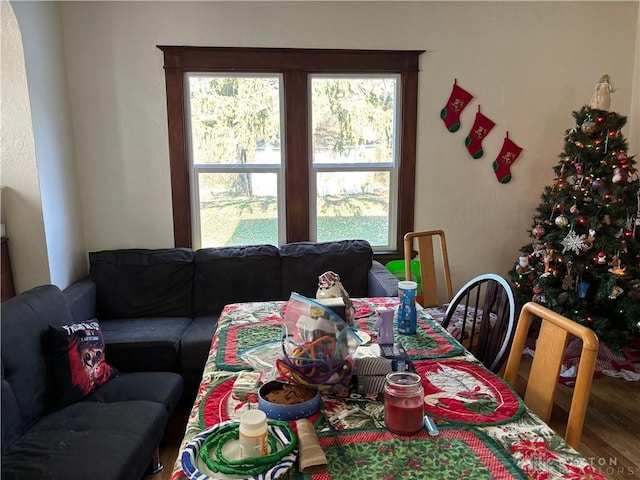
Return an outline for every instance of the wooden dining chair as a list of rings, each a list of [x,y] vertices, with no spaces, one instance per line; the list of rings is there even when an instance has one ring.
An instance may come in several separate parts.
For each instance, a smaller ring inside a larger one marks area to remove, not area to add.
[[[453,292],[445,236],[443,230],[434,230],[430,231],[410,232],[404,235],[404,255],[406,280],[412,280],[411,262],[414,256],[414,246],[417,245],[417,258],[419,259],[420,267],[422,294],[421,303],[422,307],[440,307],[451,300],[453,296]],[[438,237],[441,263],[437,271],[436,267],[436,248],[434,248],[434,237]],[[442,317],[447,309],[441,307]],[[439,283],[437,278],[443,278],[443,282]]]
[[[456,294],[448,306],[442,326],[446,329],[470,351],[491,371],[498,373],[503,365],[509,353],[514,336],[517,313],[516,300],[512,286],[506,279],[497,274],[489,273],[477,276],[466,283]]]
[[[564,438],[573,448],[578,448],[582,432],[599,344],[599,339],[593,331],[535,302],[528,302],[522,307],[512,348],[507,361],[504,379],[514,387],[518,372],[523,350],[534,315],[542,320],[524,397],[525,404],[544,421],[548,422],[550,417],[565,351],[570,334],[582,340],[582,349]]]

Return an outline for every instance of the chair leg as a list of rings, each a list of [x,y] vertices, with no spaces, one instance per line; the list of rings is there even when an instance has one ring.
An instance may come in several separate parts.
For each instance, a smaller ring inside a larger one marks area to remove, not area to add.
[[[160,472],[164,469],[164,466],[160,458],[160,453],[159,448],[158,446],[154,452],[150,469],[150,475],[154,475]]]

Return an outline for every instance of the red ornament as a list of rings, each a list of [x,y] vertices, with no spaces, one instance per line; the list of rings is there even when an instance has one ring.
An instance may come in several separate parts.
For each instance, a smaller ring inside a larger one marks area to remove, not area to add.
[[[606,253],[601,251],[602,252],[599,252],[597,256],[596,261],[599,264],[606,264]]]
[[[532,229],[532,233],[534,237],[539,239],[541,237],[545,234],[545,229],[541,225],[537,225]]]
[[[623,169],[619,168],[615,168],[614,173],[612,179],[612,183],[617,184],[624,184],[626,183],[628,178],[628,174]]]

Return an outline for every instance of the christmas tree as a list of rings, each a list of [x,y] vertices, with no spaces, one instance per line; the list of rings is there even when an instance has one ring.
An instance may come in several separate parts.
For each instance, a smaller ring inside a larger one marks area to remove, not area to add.
[[[535,301],[595,331],[601,342],[616,350],[630,343],[639,332],[640,320],[640,190],[634,158],[627,155],[628,145],[621,132],[627,118],[608,110],[612,89],[607,75],[598,84],[591,103],[572,113],[577,125],[566,131],[563,151],[559,156],[560,160],[554,168],[555,175],[553,185],[545,187],[529,232],[533,241],[521,249],[521,257],[510,273],[520,302]]]

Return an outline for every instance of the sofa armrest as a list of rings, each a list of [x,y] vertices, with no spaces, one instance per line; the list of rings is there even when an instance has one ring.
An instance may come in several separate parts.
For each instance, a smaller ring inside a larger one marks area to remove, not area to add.
[[[72,284],[63,290],[63,295],[72,315],[74,322],[77,323],[92,319],[97,318],[96,303],[97,295],[96,284],[87,276]]]
[[[398,279],[379,262],[374,260],[368,274],[368,295],[371,297],[390,297],[398,295]]]

